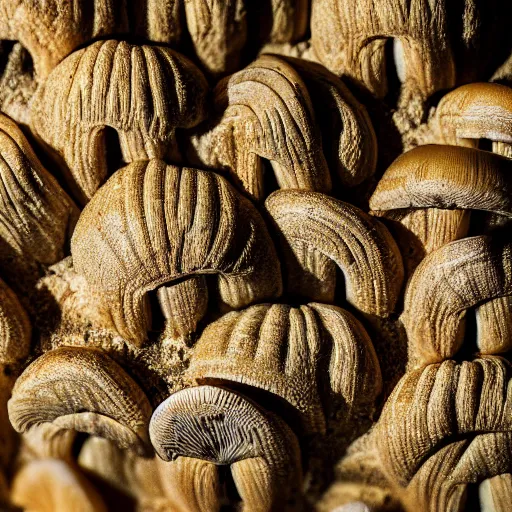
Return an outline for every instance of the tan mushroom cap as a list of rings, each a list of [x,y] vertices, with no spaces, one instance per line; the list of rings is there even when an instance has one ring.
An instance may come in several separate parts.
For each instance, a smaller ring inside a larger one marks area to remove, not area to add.
[[[239,383],[267,391],[289,403],[299,414],[305,432],[320,432],[325,430],[324,406],[329,406],[335,398],[342,401],[347,417],[359,406],[372,406],[381,389],[380,367],[370,339],[363,326],[348,312],[335,306],[312,303],[296,308],[281,304],[264,304],[252,306],[242,311],[229,313],[206,328],[194,349],[186,377],[196,384],[206,384],[220,381],[226,384]]]
[[[107,512],[107,508],[101,497],[90,482],[71,465],[61,460],[51,458],[32,461],[23,466],[15,475],[11,492],[11,500],[17,506],[28,512],[93,512]]]
[[[77,207],[46,169],[42,165],[18,126],[7,116],[0,114],[0,242],[7,244],[17,257],[28,257],[44,264],[53,264],[64,256],[63,246],[71,234],[79,214]]]
[[[48,422],[61,429],[71,429],[108,438],[123,448],[131,448],[145,455],[148,449],[148,435],[147,430],[152,409],[143,391],[120,366],[99,349],[63,347],[44,354],[27,367],[17,381],[8,404],[9,417],[14,428],[21,433]]]
[[[481,304],[475,308],[477,332],[477,342],[481,353],[486,354],[497,354],[506,352],[512,349],[512,296],[508,295],[497,299],[490,300]]]
[[[123,161],[128,162],[163,157],[173,138],[176,127],[192,127],[201,121],[205,114],[205,101],[208,85],[202,73],[184,56],[166,47],[132,45],[123,41],[107,40],[95,42],[69,56],[54,69],[43,87],[39,89],[33,108],[33,124],[36,132],[64,161],[69,169],[71,182],[82,202],[87,202],[107,177],[107,153],[105,131],[107,127],[117,130]]]
[[[267,413],[239,394],[216,387],[201,386],[186,389],[171,395],[154,412],[150,425],[150,437],[157,454],[165,460],[172,461],[179,457],[198,459],[218,465],[230,465],[232,477],[245,505],[244,510],[259,510],[264,511],[277,510],[286,502],[293,487],[300,487],[301,479],[300,453],[297,440],[287,425],[276,416]],[[210,493],[213,481],[208,477],[203,483]],[[188,464],[180,463],[187,469]]]
[[[226,180],[214,173],[166,165],[163,161],[153,160],[149,162],[136,162],[114,174],[98,192],[83,211],[73,236],[71,248],[76,271],[84,275],[91,287],[101,292],[112,314],[117,330],[127,341],[139,345],[145,340],[150,323],[150,312],[147,306],[147,292],[178,279],[184,279],[197,274],[215,274],[218,288],[219,302],[233,308],[241,308],[251,303],[277,296],[281,293],[280,267],[272,242],[262,219],[253,205],[232,188]],[[189,305],[187,314],[197,316],[197,303]]]
[[[297,190],[275,191],[266,201],[265,206],[275,226],[284,256],[287,276],[287,291],[324,302],[332,302],[336,283],[335,270],[336,264],[344,274],[347,301],[359,310],[367,314],[387,317],[393,310],[402,286],[403,270],[401,256],[395,243],[388,231],[381,223],[358,208],[323,194]]]
[[[400,318],[407,332],[409,348],[409,357],[411,365],[423,365],[453,357],[461,347],[463,339],[465,310],[488,300],[512,294],[512,243],[487,236],[476,236],[449,243],[427,256],[417,268],[406,288],[403,313]]]
[[[18,362],[27,356],[30,350],[31,336],[31,325],[28,317],[25,311],[15,293],[0,278],[0,364],[6,364]]]
[[[258,200],[265,199],[262,158],[271,161],[279,188],[295,188],[328,192],[331,187],[330,173],[322,151],[321,136],[314,119],[313,107],[305,85],[293,67],[284,60],[274,55],[263,55],[246,68],[220,81],[214,91],[216,110],[222,114],[212,128],[196,137],[193,143],[199,159],[206,165],[215,169],[227,170],[251,197]]]

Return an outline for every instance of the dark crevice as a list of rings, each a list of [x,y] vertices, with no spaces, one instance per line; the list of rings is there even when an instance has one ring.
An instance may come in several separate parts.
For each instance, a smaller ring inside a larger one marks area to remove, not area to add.
[[[123,160],[119,138],[118,132],[113,128],[106,125],[103,131],[107,174],[107,179],[118,170],[126,164]]]
[[[4,40],[0,42],[0,75],[3,75],[9,59],[11,53],[16,42],[17,41],[10,41]]]
[[[404,64],[400,64],[397,59],[401,45],[400,41],[398,39],[390,38],[386,40],[384,48],[385,56],[385,73],[387,85],[387,92],[384,101],[389,108],[396,108],[400,95],[402,83],[400,76],[405,70],[400,71],[400,70]]]

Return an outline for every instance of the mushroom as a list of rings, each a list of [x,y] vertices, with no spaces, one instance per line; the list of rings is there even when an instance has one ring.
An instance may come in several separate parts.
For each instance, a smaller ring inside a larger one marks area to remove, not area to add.
[[[71,463],[74,462],[73,448],[78,433],[74,430],[61,428],[52,423],[42,423],[37,426],[33,426],[22,435],[22,441],[24,450],[29,454],[31,458],[52,458],[64,460]]]
[[[453,357],[461,347],[463,340],[465,310],[491,299],[512,294],[512,244],[507,240],[485,236],[476,236],[452,242],[438,249],[425,258],[415,271],[406,288],[403,313],[400,318],[406,330],[408,339],[410,364],[419,366],[439,361]],[[500,340],[494,340],[494,344],[499,344]]]
[[[215,383],[225,386],[240,384],[269,392],[274,397],[289,404],[298,415],[302,430],[307,433],[324,432],[326,420],[323,408],[333,408],[333,402],[340,402],[348,418],[360,406],[372,407],[381,389],[380,367],[370,339],[363,326],[348,312],[335,306],[312,303],[296,308],[282,304],[263,304],[252,306],[242,311],[229,313],[206,327],[194,349],[186,375],[187,380],[196,385]]]
[[[70,184],[82,203],[86,203],[107,178],[109,149],[106,140],[107,129],[117,131],[123,161],[127,163],[138,160],[163,157],[172,141],[176,127],[192,127],[199,123],[205,115],[205,101],[208,85],[200,71],[184,56],[166,47],[132,45],[122,41],[107,40],[96,42],[70,55],[54,69],[43,86],[39,89],[33,105],[33,125],[37,134],[65,163],[69,170]]]
[[[284,258],[287,277],[287,291],[322,302],[333,302],[336,283],[336,264],[342,271],[345,278],[346,300],[361,312],[385,318],[392,312],[401,290],[403,271],[401,256],[395,243],[388,231],[381,223],[356,207],[320,193],[297,190],[275,191],[265,202],[265,206],[274,224]]]
[[[489,356],[469,362],[446,361],[407,373],[398,384],[384,407],[380,418],[372,434],[374,449],[389,480],[400,489],[407,510],[451,510],[462,511],[465,488],[469,484],[510,472],[511,462],[509,455],[512,448],[512,429],[510,383],[512,369],[509,362],[499,357]]]
[[[10,364],[18,362],[28,356],[30,350],[31,336],[31,325],[28,317],[24,309],[20,303],[15,293],[0,278],[0,364]]]
[[[87,479],[71,465],[62,460],[48,458],[46,459],[32,461],[22,467],[15,475],[12,486],[11,499],[14,504],[26,511],[49,512],[67,512],[71,510],[78,512],[107,512],[107,508],[102,498]]]
[[[5,115],[0,114],[0,241],[8,247],[7,255],[11,252],[17,258],[31,258],[40,263],[53,264],[64,256],[64,246],[72,232],[79,215],[79,211],[73,202],[61,188],[57,182],[41,164],[22,132],[14,122]],[[5,248],[0,252],[6,252]]]
[[[62,347],[46,353],[29,365],[17,380],[8,404],[9,418],[16,431],[22,433],[46,423],[50,423],[61,429],[73,429],[77,431],[105,437],[123,448],[131,448],[142,454],[148,453],[148,438],[147,429],[152,409],[143,391],[121,367],[102,351],[92,348]]]
[[[330,175],[322,150],[320,133],[315,124],[312,104],[305,85],[292,66],[279,56],[263,55],[246,68],[220,81],[214,91],[215,108],[219,115],[213,124],[192,137],[192,144],[196,153],[195,158],[204,165],[214,169],[228,171],[234,179],[253,199],[262,200],[265,196],[263,174],[263,159],[270,160],[280,188],[296,188],[328,192],[331,187]]]
[[[175,319],[187,315],[191,318],[185,325],[195,327],[204,309],[206,289],[203,274],[215,274],[220,303],[233,308],[240,308],[254,302],[277,296],[281,293],[280,266],[271,240],[262,219],[252,204],[233,189],[226,180],[214,173],[166,165],[163,161],[153,160],[149,162],[136,162],[115,173],[85,208],[78,222],[72,241],[72,252],[75,269],[84,276],[91,287],[101,292],[110,309],[117,331],[129,342],[139,346],[145,339],[151,321],[147,293],[172,281],[193,278],[194,282],[186,286],[182,282],[180,288],[187,292],[187,298],[180,302],[188,307],[184,313],[174,312],[168,322],[179,331],[182,320]],[[199,287],[197,293],[190,293],[193,286]]]
[[[512,474],[506,473],[489,478],[483,481],[479,486],[480,510],[483,512],[506,512],[512,502]]]
[[[243,501],[243,510],[255,510],[260,511],[281,510],[301,484],[301,471],[299,445],[296,438],[286,423],[273,414],[265,411],[243,396],[233,391],[211,386],[200,386],[185,389],[173,394],[160,404],[153,414],[150,425],[150,437],[157,454],[164,460],[175,465],[175,475],[179,472],[189,472],[177,481],[183,495],[183,500],[188,503],[191,511],[215,510],[216,504],[212,503],[212,510],[204,501],[207,496],[213,496],[216,490],[217,480],[214,474],[214,465],[229,465],[236,488]],[[200,468],[203,479],[189,477]]]

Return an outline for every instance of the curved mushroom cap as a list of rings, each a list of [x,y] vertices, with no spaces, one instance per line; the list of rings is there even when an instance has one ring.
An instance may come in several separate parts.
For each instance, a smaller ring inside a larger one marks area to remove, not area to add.
[[[52,264],[63,257],[63,247],[67,238],[71,234],[79,214],[78,209],[52,176],[44,168],[36,156],[22,132],[14,122],[6,116],[0,115],[0,238],[19,256],[28,256],[43,264]]]
[[[377,162],[377,139],[366,108],[358,102],[343,82],[335,75],[319,64],[302,59],[287,58],[287,60],[299,74],[304,81],[310,95],[316,117],[321,120],[319,124],[322,135],[323,146],[329,169],[335,169],[342,184],[351,187],[359,184],[374,173]]]
[[[380,97],[385,96],[387,89],[385,41],[393,37],[401,43],[400,52],[395,52],[398,73],[405,88],[425,99],[436,91],[451,87],[455,84],[455,71],[449,37],[448,22],[444,0],[436,0],[432,2],[411,2],[407,0],[315,0],[312,5],[311,24],[312,44],[321,62],[337,75],[347,75],[362,83],[372,92]]]
[[[240,312],[229,313],[207,327],[195,347],[186,376],[197,384],[205,384],[211,381],[236,382],[269,391],[286,401],[299,411],[305,431],[322,431],[326,428],[323,405],[328,406],[335,398],[342,401],[348,415],[359,405],[372,405],[381,388],[380,367],[371,342],[363,326],[348,312],[335,306],[313,303],[299,308],[278,304],[265,304],[252,306]]]
[[[107,152],[105,130],[108,126],[117,131],[123,160],[127,162],[162,157],[168,148],[176,127],[192,127],[203,119],[208,85],[200,71],[184,56],[166,47],[131,45],[122,41],[108,40],[94,42],[86,48],[75,52],[58,65],[38,92],[33,108],[33,123],[37,134],[63,158],[72,176],[72,184],[84,202],[91,198],[107,176]]]
[[[239,309],[251,303],[281,294],[281,279],[279,263],[274,248],[263,221],[253,205],[233,189],[226,180],[214,173],[167,165],[158,159],[150,162],[136,162],[114,174],[98,192],[84,210],[77,225],[72,241],[72,252],[75,269],[85,277],[90,285],[101,292],[110,308],[117,330],[128,341],[139,344],[144,341],[150,322],[149,309],[146,305],[147,292],[174,280],[186,278],[195,274],[217,274],[220,302]]]
[[[445,95],[438,105],[436,112],[436,118],[442,139],[447,144],[473,144],[463,139],[477,139],[484,138],[506,143],[512,143],[512,89],[503,85],[492,83],[472,83],[460,87]]]
[[[286,262],[288,292],[294,293],[324,302],[333,302],[336,281],[334,264],[342,270],[344,275],[347,301],[364,313],[385,317],[391,313],[401,290],[403,271],[401,256],[395,243],[388,231],[381,223],[354,206],[319,193],[304,191],[275,191],[267,200],[265,205],[276,227]]]
[[[144,393],[125,371],[105,353],[91,348],[81,348],[63,347],[44,354],[28,366],[16,382],[11,398],[8,403],[9,417],[14,428],[21,433],[45,423],[50,423],[62,429],[71,429],[108,438],[123,448],[132,448],[142,454],[146,453],[148,445],[147,430],[152,409]]]
[[[506,352],[512,349],[512,296],[507,296],[485,302],[475,308],[477,332],[477,344],[482,354],[497,354]]]
[[[276,416],[267,413],[237,393],[210,386],[201,386],[186,389],[172,395],[159,405],[152,417],[150,425],[150,437],[157,454],[164,460],[171,461],[179,457],[198,459],[219,465],[230,465],[233,478],[240,495],[245,503],[261,504],[259,510],[279,510],[278,504],[286,501],[291,486],[300,486],[301,474],[299,445],[294,435],[287,425]],[[212,479],[207,479],[208,488]]]
[[[222,112],[222,116],[211,130],[196,137],[195,144],[198,158],[212,168],[228,170],[252,198],[260,200],[265,197],[263,186],[263,158],[270,161],[275,172],[278,185],[282,188],[296,188],[328,192],[331,187],[329,171],[322,151],[321,136],[315,124],[313,110],[307,89],[298,74],[285,60],[273,55],[263,55],[246,68],[220,81],[215,88],[215,103],[217,111]]]
[[[449,243],[427,256],[418,267],[407,285],[404,302],[404,310],[400,318],[407,332],[410,359],[412,363],[422,365],[453,357],[461,346],[463,339],[463,324],[465,310],[490,299],[512,294],[512,243],[486,236],[477,236]]]
[[[31,334],[31,325],[28,317],[24,309],[20,303],[15,293],[0,278],[0,364],[5,364],[14,363],[21,360],[27,356],[30,350]]]
[[[512,447],[512,402],[511,387],[512,367],[508,361],[495,357],[487,357],[470,362],[457,363],[450,361],[430,365],[423,369],[407,373],[398,384],[387,402],[374,432],[374,441],[384,470],[391,481],[403,488],[409,502],[428,510],[464,510],[447,506],[450,501],[458,497],[462,486],[511,471],[512,463],[509,456]]]
[[[11,499],[14,504],[26,511],[49,512],[67,512],[71,510],[78,512],[107,512],[107,508],[101,497],[88,480],[69,464],[61,460],[55,459],[32,460],[24,466],[15,475],[11,492]]]
[[[450,146],[426,145],[412,149],[397,158],[384,174],[370,200],[370,208],[377,211],[410,208],[442,208],[449,209],[456,208],[486,210],[512,217],[512,160],[484,151],[478,151],[469,148]]]

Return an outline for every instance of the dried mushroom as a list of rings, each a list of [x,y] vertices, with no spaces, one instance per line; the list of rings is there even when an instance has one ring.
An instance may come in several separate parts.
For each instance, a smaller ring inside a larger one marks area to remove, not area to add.
[[[73,53],[57,66],[37,93],[33,108],[33,125],[38,136],[62,158],[69,169],[71,185],[81,202],[87,202],[108,176],[108,155],[112,148],[107,147],[107,128],[115,130],[119,139],[122,160],[126,163],[163,157],[171,145],[176,127],[192,127],[201,121],[205,114],[205,99],[208,87],[205,78],[192,62],[180,54],[166,47],[132,45],[122,41],[99,41]]]
[[[198,321],[204,309],[201,296],[209,290],[202,283],[202,274],[214,274],[220,302],[232,308],[241,308],[253,302],[277,296],[281,293],[280,268],[273,245],[262,219],[252,204],[233,189],[225,179],[210,172],[170,166],[159,160],[136,162],[114,174],[85,208],[79,220],[72,241],[72,252],[75,269],[85,276],[90,286],[101,291],[111,311],[117,330],[127,341],[139,345],[144,341],[151,322],[147,293],[175,280],[195,279],[190,286],[180,288],[197,301],[183,300],[187,314]],[[198,294],[189,294],[194,286],[202,286]],[[179,330],[182,321],[172,324]]]
[[[215,107],[220,116],[212,127],[196,135],[192,142],[199,161],[211,168],[228,171],[236,182],[253,198],[260,200],[265,198],[263,159],[270,160],[279,188],[296,188],[326,192],[332,187],[329,172],[322,150],[320,133],[315,124],[312,104],[305,85],[293,67],[283,59],[273,55],[263,55],[246,68],[220,81],[214,91]]]
[[[346,300],[357,309],[367,314],[387,317],[393,310],[401,290],[403,275],[402,260],[396,244],[386,228],[382,224],[359,209],[349,204],[319,193],[297,190],[275,191],[265,202],[265,206],[275,226],[283,254],[287,277],[287,291],[323,302],[333,302],[336,283],[336,265],[344,273]]]
[[[205,510],[204,500],[207,496],[216,494],[217,481],[214,472],[215,466],[229,465],[232,478],[246,510],[257,510],[262,511],[281,510],[301,484],[301,468],[298,442],[289,427],[278,417],[265,411],[238,393],[211,386],[200,386],[183,390],[170,396],[155,410],[150,425],[150,437],[157,453],[162,459],[175,466],[174,472],[192,472],[197,466],[205,476],[200,480],[182,477],[176,484],[191,510]],[[215,500],[212,504],[215,511]]]
[[[196,384],[221,382],[223,386],[238,383],[267,391],[289,403],[299,414],[303,429],[307,432],[325,432],[324,407],[331,407],[335,399],[342,402],[347,416],[361,406],[371,407],[381,388],[380,367],[371,342],[363,326],[348,312],[338,307],[316,303],[297,308],[279,304],[264,304],[252,306],[240,312],[230,312],[206,328],[194,349],[186,378]]]
[[[148,452],[148,435],[147,430],[152,409],[144,393],[126,372],[106,354],[97,349],[87,348],[63,347],[46,353],[34,361],[17,380],[8,407],[10,420],[15,429],[22,433],[46,423],[50,423],[61,429],[73,429],[77,431],[105,437],[125,448],[129,447],[143,454]]]

